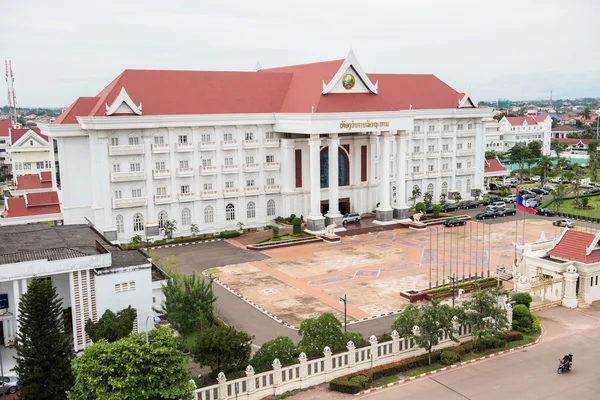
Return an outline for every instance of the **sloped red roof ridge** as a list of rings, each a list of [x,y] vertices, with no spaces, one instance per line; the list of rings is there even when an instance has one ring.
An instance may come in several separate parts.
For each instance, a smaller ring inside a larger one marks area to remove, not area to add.
[[[142,104],[142,115],[230,114],[251,113],[315,113],[373,111],[390,111],[414,109],[456,109],[464,96],[433,75],[423,74],[366,74],[373,83],[378,82],[378,93],[348,93],[340,94],[330,93],[323,95],[323,83],[329,84],[345,60],[330,61],[273,68],[247,72],[219,71],[135,70],[125,70],[96,96],[79,98],[55,120],[52,124],[77,124],[77,116],[105,116],[107,105],[111,106],[123,87],[136,106]]]
[[[59,205],[59,198],[57,192],[53,191],[51,192],[46,192],[26,193],[24,196],[26,205],[28,208],[33,207],[45,206],[50,205]]]
[[[48,137],[40,132],[40,129],[36,128],[24,128],[26,129],[18,128],[19,129],[11,128],[10,131],[11,143],[14,144],[30,130],[34,132],[47,142],[49,141]]]
[[[13,198],[6,198],[4,208],[2,215],[5,218],[24,217],[42,215],[59,214],[62,212],[59,204],[42,205],[27,207],[26,200],[24,197],[15,197]],[[45,195],[48,193],[40,193]],[[57,196],[56,192],[53,193]],[[28,196],[32,195],[33,194],[28,194]]]
[[[553,138],[552,141],[556,141],[560,143],[565,143],[573,145],[580,143],[587,145],[591,139],[568,138]]]
[[[47,180],[48,176],[43,173],[38,174],[34,174],[17,176],[15,178],[15,185],[14,189],[20,191],[24,190],[47,189],[52,189],[52,179]],[[43,175],[46,179],[42,180]]]
[[[12,122],[9,120],[0,120],[0,137],[8,137],[10,134],[10,130],[12,127]]]
[[[498,159],[487,159],[489,160],[485,160],[484,168],[484,172],[498,172],[503,171],[506,169],[504,167]]]
[[[555,247],[548,252],[549,255],[567,260],[576,261],[588,264],[600,262],[600,249],[592,250],[590,254],[586,255],[587,249],[595,239],[595,234],[572,230],[567,230]]]
[[[505,117],[508,122],[513,126],[522,126],[525,121],[528,125],[538,125],[538,122],[534,117],[530,116],[527,116],[523,117]]]

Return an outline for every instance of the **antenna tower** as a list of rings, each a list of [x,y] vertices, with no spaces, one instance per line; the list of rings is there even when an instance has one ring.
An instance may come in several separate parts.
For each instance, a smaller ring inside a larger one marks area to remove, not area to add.
[[[12,69],[11,60],[5,60],[5,72],[6,80],[8,88],[8,96],[9,118],[11,121],[13,126],[17,126],[16,97],[14,91],[14,77]]]

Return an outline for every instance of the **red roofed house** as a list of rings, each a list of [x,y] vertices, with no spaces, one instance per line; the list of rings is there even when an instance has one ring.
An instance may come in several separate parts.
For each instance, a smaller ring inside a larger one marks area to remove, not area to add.
[[[552,139],[552,141],[556,141],[561,143],[565,143],[567,146],[565,150],[575,153],[587,154],[588,146],[591,139],[566,138],[560,138],[558,139]]]
[[[491,181],[491,178],[496,177],[502,177],[504,180],[506,177],[510,177],[510,171],[505,169],[505,168],[502,164],[498,158],[492,159],[484,160],[484,177],[486,181],[486,185],[488,188]]]
[[[520,268],[525,277],[520,277],[518,287],[530,285],[532,294],[542,300],[561,300],[563,305],[570,308],[583,307],[594,301],[600,300],[600,233],[595,234],[566,228],[557,239],[547,240],[541,240],[524,246],[523,259]]]
[[[25,193],[23,197],[5,197],[4,210],[0,219],[0,226],[25,224],[52,221],[56,223],[63,220],[60,206],[59,195],[55,190],[50,192]]]
[[[15,176],[14,180],[16,185],[8,188],[11,196],[15,197],[22,196],[26,193],[45,192],[53,191],[52,180],[52,175],[51,171],[44,171],[36,174]]]
[[[541,142],[543,155],[550,155],[552,119],[549,115],[530,115],[522,117],[503,117],[500,123],[500,131],[503,133],[504,147],[506,151],[516,145],[526,145],[533,141]]]
[[[407,218],[407,201],[415,185],[435,196],[454,190],[471,199],[471,189],[482,188],[486,124],[493,112],[488,108],[479,108],[470,95],[456,91],[432,74],[366,74],[352,51],[345,59],[244,72],[210,71],[126,70],[95,96],[79,98],[50,125],[42,125],[42,132],[57,144],[62,206],[65,224],[83,223],[87,217],[110,240],[127,241],[136,234],[152,239],[161,237],[161,225],[168,220],[177,220],[178,235],[189,235],[194,224],[203,234],[237,228],[239,221],[249,228],[263,226],[279,215],[305,215],[310,232],[320,232],[333,222],[342,230],[342,214],[353,211],[366,212],[377,207],[376,224],[390,224]]]
[[[29,174],[36,174],[42,171],[53,171],[48,137],[40,132],[39,128],[28,129],[10,128],[10,146],[6,150],[10,153],[14,176]]]

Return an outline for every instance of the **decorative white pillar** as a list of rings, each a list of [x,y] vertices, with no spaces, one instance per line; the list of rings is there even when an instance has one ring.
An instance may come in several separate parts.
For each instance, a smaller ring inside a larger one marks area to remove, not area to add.
[[[565,291],[564,296],[562,301],[562,305],[568,308],[577,308],[578,304],[577,293],[577,280],[579,276],[576,269],[572,264],[567,269],[563,274],[565,285]]]
[[[381,150],[380,165],[379,194],[378,198],[379,206],[376,211],[376,218],[374,223],[379,224],[390,224],[395,223],[393,220],[393,210],[390,205],[390,154],[391,142],[393,141],[393,137],[390,132],[384,132]]]
[[[339,175],[338,156],[340,140],[337,134],[330,134],[330,137],[328,141],[328,184],[329,196],[329,209],[326,215],[325,224],[329,225],[334,223],[341,228],[342,224],[342,216],[339,210]]]
[[[407,141],[407,136],[405,132],[399,133],[396,138],[397,153],[396,156],[396,198],[393,213],[393,217],[395,220],[404,221],[409,220],[408,215],[409,208],[406,204],[406,163]]]
[[[317,232],[321,232],[325,230],[325,220],[320,211],[320,147],[321,141],[319,135],[312,135],[308,141],[309,143],[310,169],[310,213],[307,219],[307,231],[314,233]]]
[[[143,137],[144,151],[144,168],[146,175],[146,189],[147,209],[148,211],[146,227],[146,236],[149,237],[160,235],[158,222],[157,221],[157,215],[155,211],[154,198],[153,172],[152,157],[152,137]],[[176,170],[171,170],[174,175]]]
[[[18,324],[19,313],[20,295],[19,284],[18,280],[13,280],[13,292],[14,314],[14,326],[15,336],[17,335],[16,334],[19,330],[19,322]]]

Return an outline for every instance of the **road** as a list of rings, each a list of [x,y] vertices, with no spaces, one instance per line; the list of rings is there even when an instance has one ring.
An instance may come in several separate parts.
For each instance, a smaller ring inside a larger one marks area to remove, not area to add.
[[[600,357],[600,302],[596,302],[591,308],[570,310],[563,307],[556,307],[542,311],[538,314],[545,332],[539,345],[517,352],[466,366],[370,394],[364,397],[372,400],[413,399],[417,396],[420,400],[437,399],[451,400],[458,399],[482,400],[511,399],[543,400],[569,398],[581,400],[600,398],[600,370],[597,363]],[[573,370],[558,376],[557,372],[558,358],[569,352],[574,354]]]

